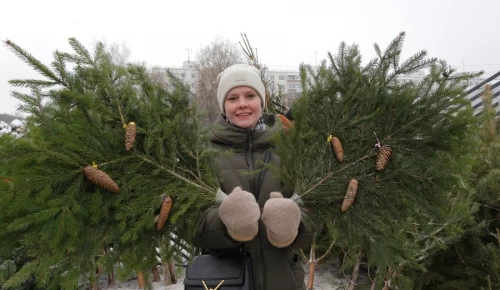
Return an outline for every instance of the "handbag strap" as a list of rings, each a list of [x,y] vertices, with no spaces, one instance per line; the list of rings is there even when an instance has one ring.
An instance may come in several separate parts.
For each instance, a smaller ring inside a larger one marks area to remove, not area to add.
[[[259,177],[259,181],[257,189],[255,195],[257,201],[258,199],[260,194],[260,190],[265,176],[266,170],[267,172],[267,167],[264,167],[260,173]],[[265,165],[270,162],[269,161],[271,153],[270,151],[267,151],[264,160],[264,165]]]

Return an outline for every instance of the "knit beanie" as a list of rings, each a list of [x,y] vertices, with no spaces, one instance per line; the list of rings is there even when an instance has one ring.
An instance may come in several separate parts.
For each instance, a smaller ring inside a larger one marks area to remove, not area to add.
[[[225,98],[229,91],[236,87],[245,86],[250,87],[256,91],[259,95],[262,101],[262,108],[264,109],[266,104],[265,97],[265,88],[260,76],[260,72],[256,68],[246,64],[236,64],[227,68],[222,72],[218,75],[217,80],[218,84],[217,95],[218,102],[222,113],[225,114],[224,105]]]

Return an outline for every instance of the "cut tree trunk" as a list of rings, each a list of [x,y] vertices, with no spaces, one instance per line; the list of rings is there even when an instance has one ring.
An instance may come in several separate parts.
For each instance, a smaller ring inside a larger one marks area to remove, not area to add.
[[[352,290],[356,289],[358,277],[359,275],[359,270],[361,262],[361,255],[362,257],[361,253],[358,258],[352,274],[351,280],[349,282],[347,290]]]
[[[309,267],[309,271],[307,285],[307,290],[312,290],[314,286],[314,282],[315,272],[316,267],[330,252],[332,248],[335,243],[335,240],[333,240],[328,249],[325,253],[324,255],[317,259],[316,258],[315,246],[314,242],[311,246],[310,254],[310,258],[308,260],[302,250],[300,250],[300,253],[302,257],[308,265]]]
[[[115,285],[115,278],[114,271],[112,271],[112,272],[108,274],[108,285]]]
[[[137,275],[138,283],[138,285],[140,289],[144,289],[145,287],[145,282],[143,274],[141,271],[136,271]]]
[[[153,281],[159,281],[161,280],[159,272],[157,267],[156,265],[152,267],[153,279]]]
[[[91,286],[91,290],[97,290],[98,288],[98,284],[102,271],[102,266],[100,266],[100,267],[96,269],[95,280],[95,282],[92,282]]]
[[[316,262],[315,261],[311,261],[309,264],[309,272],[308,277],[307,290],[312,290],[314,285],[314,278],[315,274]]]
[[[162,264],[162,268],[164,277],[165,285],[167,286],[172,284],[172,280],[170,276],[170,272],[168,268],[168,264],[167,262],[163,262]]]
[[[169,262],[168,265],[168,269],[170,274],[171,282],[172,284],[176,284],[177,283],[177,279],[174,266],[174,263]]]

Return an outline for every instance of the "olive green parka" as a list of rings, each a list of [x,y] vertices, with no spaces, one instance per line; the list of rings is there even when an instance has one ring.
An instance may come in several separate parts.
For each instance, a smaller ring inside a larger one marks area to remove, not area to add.
[[[250,254],[255,290],[305,290],[304,273],[303,267],[296,252],[297,249],[309,246],[313,240],[314,225],[301,222],[298,235],[290,246],[283,248],[274,247],[268,240],[265,225],[259,219],[259,232],[253,240],[243,243],[236,241],[230,237],[225,226],[219,216],[218,207],[214,206],[209,209],[202,215],[197,232],[193,240],[196,247],[218,252],[241,247]],[[282,183],[274,177],[272,171],[265,171],[262,181],[260,190],[257,192],[260,174],[266,153],[271,151],[270,137],[273,129],[269,128],[263,130],[238,128],[229,124],[221,113],[215,124],[222,126],[222,130],[214,132],[212,139],[213,146],[228,154],[221,154],[216,161],[220,166],[221,190],[229,195],[235,187],[239,186],[244,190],[254,194],[261,210],[273,191],[281,192],[285,198],[290,198],[292,192],[282,191]],[[269,163],[280,166],[280,159],[277,155],[270,153]],[[265,120],[273,119],[266,115]]]

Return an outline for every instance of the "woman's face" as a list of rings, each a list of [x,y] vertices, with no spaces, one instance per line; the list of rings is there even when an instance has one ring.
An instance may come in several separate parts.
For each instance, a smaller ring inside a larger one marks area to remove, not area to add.
[[[231,123],[239,127],[248,129],[255,127],[262,114],[262,108],[261,99],[255,90],[249,87],[236,87],[229,91],[225,98],[224,105],[226,116]]]

